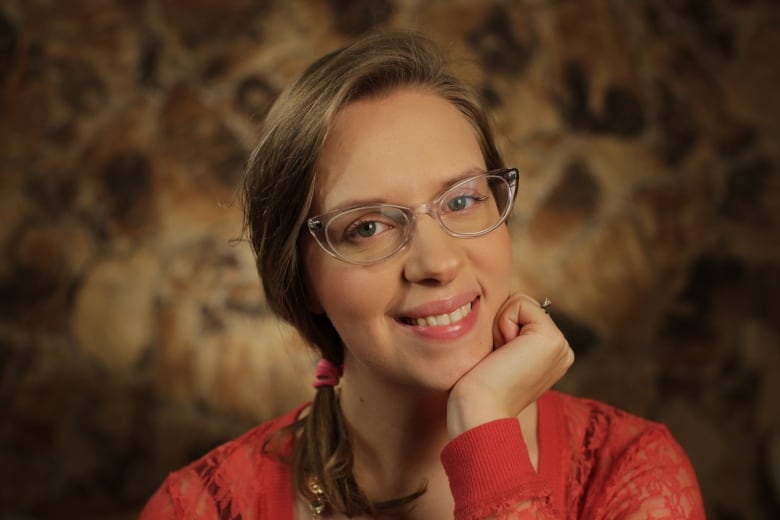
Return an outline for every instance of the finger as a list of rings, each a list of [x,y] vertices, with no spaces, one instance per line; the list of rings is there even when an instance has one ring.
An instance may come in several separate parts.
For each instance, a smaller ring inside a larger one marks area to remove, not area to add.
[[[499,310],[494,321],[493,333],[494,345],[500,346],[515,338],[524,331],[531,332],[540,328],[528,328],[531,324],[548,325],[553,323],[538,301],[525,294],[514,294],[506,301]]]
[[[500,345],[504,344],[516,337],[519,333],[522,325],[514,319],[516,312],[517,303],[514,303],[505,309],[503,313],[501,313],[496,321],[497,334],[494,334]]]
[[[493,335],[494,347],[497,348],[503,345],[518,334],[521,326],[513,316],[516,316],[518,308],[520,295],[514,294],[509,297],[502,305],[499,309],[494,319],[493,326]]]
[[[528,304],[524,306],[524,310],[528,313],[529,321],[544,321],[550,316],[549,311],[552,304],[551,300],[547,298],[540,302],[540,301],[527,295],[523,295],[523,299]]]

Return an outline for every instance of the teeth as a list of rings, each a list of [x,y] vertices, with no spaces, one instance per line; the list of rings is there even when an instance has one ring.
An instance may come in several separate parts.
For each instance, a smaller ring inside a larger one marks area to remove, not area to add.
[[[472,305],[471,301],[451,313],[425,317],[416,319],[416,324],[419,326],[446,326],[461,320],[470,313]]]

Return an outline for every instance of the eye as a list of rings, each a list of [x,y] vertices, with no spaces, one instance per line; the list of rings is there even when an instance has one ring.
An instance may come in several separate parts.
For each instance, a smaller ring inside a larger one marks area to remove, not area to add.
[[[470,194],[462,194],[454,197],[447,200],[446,207],[448,211],[458,212],[466,210],[475,204],[483,201],[487,199],[487,197],[476,193]]]
[[[347,227],[344,234],[347,240],[358,240],[373,237],[392,228],[389,224],[375,220],[359,220]]]

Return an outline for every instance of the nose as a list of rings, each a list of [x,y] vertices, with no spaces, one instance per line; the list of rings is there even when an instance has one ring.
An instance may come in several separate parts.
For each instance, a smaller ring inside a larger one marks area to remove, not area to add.
[[[464,263],[464,251],[458,242],[463,240],[450,235],[429,215],[419,215],[416,220],[404,262],[404,278],[412,283],[445,284],[450,282],[456,278]]]

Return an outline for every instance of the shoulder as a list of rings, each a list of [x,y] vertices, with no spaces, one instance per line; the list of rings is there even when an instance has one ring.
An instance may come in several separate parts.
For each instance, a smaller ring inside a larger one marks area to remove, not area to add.
[[[583,449],[594,450],[608,450],[614,453],[621,452],[636,443],[643,443],[644,439],[660,437],[672,440],[667,428],[663,424],[643,418],[602,402],[586,398],[576,397],[552,391],[546,397],[555,409],[558,419],[562,424],[566,435],[571,441]]]
[[[292,423],[305,405],[301,405],[287,414],[258,425],[240,436],[220,445],[186,466],[169,474],[158,490],[150,499],[141,515],[141,519],[172,518],[192,518],[195,510],[201,511],[196,518],[209,518],[226,510],[240,511],[252,505],[265,480],[279,480],[277,475],[286,470],[286,464],[281,460],[285,453],[284,445],[277,450],[269,448],[274,434]]]
[[[547,397],[549,405],[557,416],[561,431],[568,443],[569,460],[568,491],[569,507],[582,511],[608,510],[617,507],[641,510],[653,504],[641,502],[637,497],[652,497],[654,493],[664,496],[677,496],[680,500],[680,507],[688,511],[701,511],[701,499],[694,471],[686,455],[664,424],[642,418],[601,402],[553,392]]]
[[[279,458],[276,450],[269,450],[267,445],[274,434],[292,423],[304,405],[302,405],[279,417],[270,420],[255,427],[238,437],[215,448],[173,475],[180,473],[193,472],[204,478],[218,471],[231,472],[235,468],[253,468],[256,461],[268,458]]]

